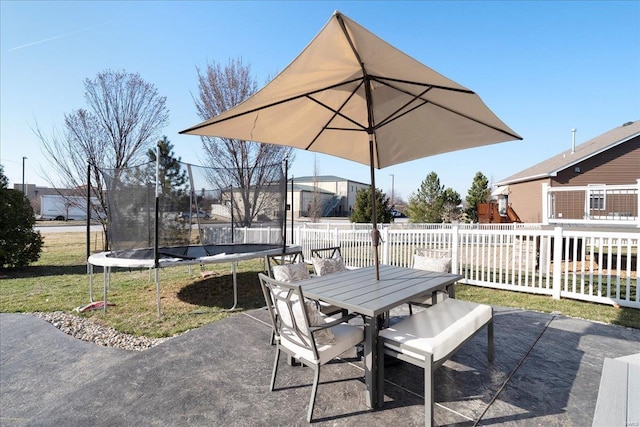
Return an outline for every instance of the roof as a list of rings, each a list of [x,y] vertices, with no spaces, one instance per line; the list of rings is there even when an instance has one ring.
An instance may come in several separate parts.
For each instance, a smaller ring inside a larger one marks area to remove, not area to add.
[[[299,184],[294,181],[294,191],[298,191],[315,192],[316,190],[315,186],[309,185]],[[324,190],[321,188],[317,188],[317,192],[319,193],[326,194],[334,194],[334,193],[330,191]],[[290,182],[287,186],[287,191],[290,191]]]
[[[351,182],[360,184],[364,185],[368,185],[370,184],[363,183],[356,181],[335,176],[331,175],[324,175],[320,176],[312,176],[294,177],[294,183],[314,182],[315,179],[318,182]]]
[[[561,171],[610,149],[640,135],[640,120],[627,123],[589,140],[575,147],[573,154],[571,148],[538,164],[534,165],[496,183],[498,186],[555,176]]]

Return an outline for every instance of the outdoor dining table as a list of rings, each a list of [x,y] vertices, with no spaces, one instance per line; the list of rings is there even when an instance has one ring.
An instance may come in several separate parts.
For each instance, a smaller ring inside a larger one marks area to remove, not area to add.
[[[454,297],[454,283],[461,279],[461,275],[385,265],[380,265],[380,280],[375,279],[373,266],[316,277],[298,282],[302,287],[304,294],[309,298],[320,300],[363,316],[365,329],[364,356],[365,382],[367,387],[366,404],[371,408],[378,408],[384,403],[378,401],[378,389],[384,378],[378,378],[377,365],[377,345],[378,331],[384,324],[384,315],[394,308],[422,296],[427,297],[438,291],[445,290]]]

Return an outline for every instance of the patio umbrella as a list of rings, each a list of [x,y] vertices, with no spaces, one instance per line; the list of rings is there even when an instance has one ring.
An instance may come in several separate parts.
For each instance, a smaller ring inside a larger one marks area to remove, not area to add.
[[[474,92],[436,72],[387,43],[336,10],[326,25],[297,57],[266,86],[240,104],[219,115],[181,132],[187,134],[237,139],[288,146],[332,155],[371,166],[372,214],[373,225],[372,238],[377,277],[379,234],[377,228],[375,198],[375,168],[381,168],[424,157],[452,151],[522,138],[499,119]]]

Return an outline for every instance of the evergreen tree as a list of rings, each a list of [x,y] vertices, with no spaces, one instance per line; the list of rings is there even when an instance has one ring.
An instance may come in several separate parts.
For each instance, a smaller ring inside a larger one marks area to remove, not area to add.
[[[372,223],[372,217],[371,186],[368,190],[362,189],[357,191],[356,198],[350,217],[350,221],[356,223]],[[376,218],[378,223],[390,223],[392,218],[390,203],[389,198],[380,190],[376,188],[376,208],[377,214]]]
[[[430,172],[422,182],[418,191],[410,196],[407,209],[409,214],[410,222],[419,223],[440,223],[443,219],[443,211],[444,201],[443,197],[444,191],[444,186],[440,184],[439,178],[435,172]]]
[[[0,164],[0,269],[25,266],[38,260],[42,251],[43,241],[41,234],[33,230],[35,223],[35,217],[33,209],[29,201],[21,191],[12,190],[8,188],[8,180],[4,173],[4,168]]]
[[[188,179],[186,171],[182,169],[180,164],[181,158],[176,158],[173,149],[173,145],[165,135],[161,140],[157,141],[160,153],[160,184],[164,194],[174,189],[182,188]],[[155,173],[156,149],[148,149],[147,156],[150,162],[154,163],[152,174],[153,178],[151,182],[155,183]]]
[[[466,214],[468,222],[478,222],[478,217],[477,204],[486,202],[489,200],[490,194],[487,177],[481,172],[477,172],[469,189],[466,199],[467,205]]]
[[[459,221],[461,216],[461,210],[460,205],[462,201],[460,194],[451,188],[446,188],[442,194],[443,202],[443,213],[442,218],[444,222],[449,222]]]

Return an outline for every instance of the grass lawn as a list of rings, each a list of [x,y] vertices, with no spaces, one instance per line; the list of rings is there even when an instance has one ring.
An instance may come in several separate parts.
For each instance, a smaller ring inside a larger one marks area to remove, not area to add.
[[[230,264],[205,265],[206,270],[215,269],[219,276],[202,278],[200,266],[164,268],[160,273],[162,317],[156,315],[156,288],[149,270],[114,269],[108,296],[115,307],[110,307],[106,315],[100,310],[78,314],[125,333],[154,337],[167,337],[215,321],[233,314],[225,310],[233,305],[232,277]],[[73,313],[75,308],[89,302],[89,283],[85,255],[85,233],[51,233],[43,232],[45,244],[40,260],[31,266],[18,270],[0,272],[0,312],[44,312],[61,311]],[[503,306],[548,312],[557,312],[568,316],[632,327],[640,329],[640,310],[614,307],[570,300],[554,300],[550,297],[495,290],[458,284],[455,295],[461,299]],[[256,273],[264,271],[264,261],[252,260],[238,263],[238,310],[248,310],[265,306]],[[102,300],[102,269],[96,267],[94,277],[94,299]]]

